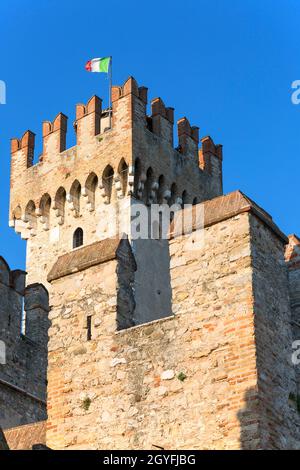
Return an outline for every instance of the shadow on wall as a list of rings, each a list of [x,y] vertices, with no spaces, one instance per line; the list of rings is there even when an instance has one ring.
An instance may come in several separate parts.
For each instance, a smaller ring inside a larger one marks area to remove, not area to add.
[[[172,307],[171,303],[172,295],[170,273],[170,263],[169,240],[163,239],[138,239],[133,241],[133,251],[137,265],[137,270],[135,274],[134,286],[136,305],[134,316],[134,321],[135,325],[141,324],[167,317],[172,315]]]
[[[256,388],[252,387],[247,390],[245,394],[244,401],[244,406],[237,414],[240,424],[240,450],[256,450],[260,449],[259,418],[259,405],[258,392]]]
[[[170,263],[169,244],[168,240],[160,239],[141,239],[133,240],[132,248],[127,238],[121,240],[116,253],[118,262],[117,271],[118,284],[117,295],[117,329],[120,330],[146,323],[172,315],[171,300],[172,295],[170,277]]]
[[[1,427],[0,428],[0,451],[3,450],[9,450],[9,448],[5,437]]]

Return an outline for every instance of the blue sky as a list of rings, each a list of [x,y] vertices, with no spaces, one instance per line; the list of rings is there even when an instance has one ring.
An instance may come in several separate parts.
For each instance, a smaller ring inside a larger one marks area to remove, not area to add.
[[[300,107],[291,104],[291,83],[300,78],[300,0],[232,0],[138,1],[64,0],[32,1],[2,0],[0,8],[0,80],[5,80],[7,87],[7,104],[0,107],[0,252],[14,269],[25,267],[25,245],[8,225],[10,137],[20,137],[28,127],[37,134],[36,157],[41,153],[41,125],[43,120],[52,120],[60,110],[69,116],[68,146],[74,145],[73,124],[76,102],[85,102],[95,93],[107,100],[107,83],[103,74],[89,74],[83,69],[88,58],[111,55],[114,61],[113,82],[120,85],[130,74],[149,89],[149,99],[160,95],[167,105],[175,107],[175,119],[187,115],[192,125],[200,126],[200,136],[211,135],[215,142],[224,144],[224,192],[240,189],[271,213],[275,221],[285,233],[300,233],[299,201]]]

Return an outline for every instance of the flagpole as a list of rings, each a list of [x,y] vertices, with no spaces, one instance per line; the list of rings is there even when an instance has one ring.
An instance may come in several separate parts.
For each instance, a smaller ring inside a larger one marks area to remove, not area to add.
[[[112,92],[112,56],[110,56],[110,60],[109,69],[110,67],[109,74],[109,127],[111,130],[112,126],[112,108],[111,110],[112,104],[111,94]]]

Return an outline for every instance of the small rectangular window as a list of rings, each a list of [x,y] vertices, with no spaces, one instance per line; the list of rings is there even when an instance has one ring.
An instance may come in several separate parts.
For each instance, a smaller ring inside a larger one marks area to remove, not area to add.
[[[22,297],[22,301],[21,308],[22,308],[21,315],[21,335],[25,335],[26,331],[26,314],[25,310],[24,297]]]
[[[92,338],[91,323],[92,325],[92,318],[91,316],[87,316],[87,341],[90,341]]]

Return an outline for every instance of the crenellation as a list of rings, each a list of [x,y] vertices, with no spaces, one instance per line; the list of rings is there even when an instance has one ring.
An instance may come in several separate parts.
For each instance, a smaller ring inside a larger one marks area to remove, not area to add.
[[[13,154],[19,151],[21,151],[21,155],[24,159],[24,161],[23,162],[20,158],[20,164],[25,163],[25,167],[27,168],[31,166],[32,164],[34,152],[35,140],[35,135],[32,131],[28,130],[23,134],[23,135],[21,139],[20,140],[16,138],[11,139],[11,153]]]
[[[206,136],[201,139],[201,142],[202,146],[200,150],[199,148],[199,163],[200,167],[204,170],[207,170],[211,175],[212,173],[212,160],[213,158],[217,158],[218,160],[222,161],[222,145],[215,145],[213,141],[210,136]]]
[[[148,88],[144,86],[142,86],[138,88],[139,93],[139,97],[142,102],[146,105],[147,105],[148,99]]]
[[[189,196],[199,201],[220,194],[221,186],[221,175],[217,168],[213,171],[206,172],[196,168],[195,161],[183,158],[186,151],[194,155],[198,140],[198,128],[192,128],[186,119],[180,120],[178,126],[182,154],[173,149],[173,133],[174,109],[166,107],[160,98],[152,99],[152,131],[147,130],[146,117],[147,88],[138,86],[134,78],[129,77],[122,86],[112,88],[112,130],[105,132],[109,123],[109,110],[102,111],[102,100],[95,95],[85,104],[77,104],[75,126],[77,137],[77,145],[70,149],[65,150],[65,141],[67,126],[67,117],[60,112],[53,122],[43,122],[44,151],[40,162],[24,170],[19,164],[19,159],[24,156],[29,148],[33,154],[34,134],[26,133],[20,143],[16,138],[12,142],[12,157],[10,223],[23,238],[35,237],[41,224],[45,230],[51,229],[48,225],[53,207],[56,215],[52,220],[63,226],[65,218],[55,206],[56,192],[62,187],[66,193],[66,198],[76,218],[78,214],[76,197],[74,203],[69,189],[76,180],[81,185],[83,198],[85,193],[85,182],[92,172],[98,179],[102,203],[109,204],[110,197],[106,193],[103,177],[107,170],[108,165],[113,169],[114,179],[113,184],[119,200],[125,196],[138,195],[134,188],[134,178],[142,178],[135,184],[140,187],[138,196],[143,198],[143,187],[147,185],[147,172],[151,166],[153,172],[151,194],[151,201],[157,200],[159,189],[158,179],[164,175],[164,193],[168,195],[175,180],[180,196],[190,185]],[[126,163],[128,175],[127,182],[128,188],[124,189],[124,183],[120,175],[119,166],[122,159]],[[134,169],[136,160],[140,158],[142,169],[141,174],[134,176]],[[46,206],[43,210],[43,195],[47,195],[47,201],[51,199],[51,210]],[[88,201],[90,211],[93,211],[93,202]],[[74,180],[66,186],[70,174]]]
[[[22,295],[24,295],[25,288],[26,282],[26,277],[27,273],[24,271],[19,269],[15,269],[17,270],[10,271],[10,286],[18,293]]]
[[[34,153],[35,139],[35,134],[29,130],[25,132],[20,140],[16,138],[11,140],[11,188],[21,185],[19,184],[24,181],[24,175],[27,171],[33,164]],[[21,211],[20,204],[16,204],[12,209],[10,219],[12,224],[13,219],[20,219],[22,214],[19,212]]]
[[[185,116],[177,121],[177,127],[179,147],[180,152],[186,155],[190,154],[194,156],[195,152],[199,151],[198,150],[199,138],[199,128],[195,126],[191,127],[190,123]]]
[[[12,271],[0,256],[0,335],[6,335],[7,366],[4,370],[0,360],[0,426],[7,427],[46,419],[45,401],[48,407],[44,443],[54,449],[148,449],[159,444],[166,449],[274,449],[299,448],[300,420],[296,402],[299,398],[300,376],[291,359],[293,341],[300,335],[300,240],[295,236],[286,237],[266,212],[239,190],[223,196],[222,177],[222,145],[216,145],[210,136],[199,138],[199,128],[184,117],[177,121],[178,149],[173,144],[174,108],[166,107],[161,98],[151,99],[151,114],[147,115],[148,90],[130,77],[120,86],[112,86],[111,109],[102,109],[102,100],[95,95],[85,104],[77,104],[75,124],[76,146],[65,150],[67,117],[60,112],[53,122],[43,123],[44,149],[42,159],[33,166],[34,135],[28,131],[21,140],[12,139],[11,187],[9,225],[27,241],[26,271]],[[167,238],[162,237],[162,224],[152,215],[153,204],[167,204]],[[140,211],[153,217],[146,226],[146,236],[136,237],[137,221],[131,223]],[[191,223],[184,234],[177,229],[176,215]],[[25,331],[20,329],[25,319]]]
[[[128,128],[127,126],[132,127],[134,122],[141,122],[143,126],[146,126],[146,116],[147,94],[147,87],[139,87],[136,81],[133,77],[129,77],[122,86],[113,86],[111,94],[112,100],[112,126],[118,126],[118,120],[120,120],[120,124],[124,130]],[[125,117],[121,116],[125,114]]]
[[[7,263],[1,255],[0,258],[0,282],[5,285],[8,286],[10,285],[10,271],[9,267]]]
[[[43,153],[41,157],[40,156],[40,161],[45,161],[53,159],[56,159],[57,155],[58,154],[66,150],[66,144],[67,122],[68,118],[63,113],[59,113],[53,121],[54,122],[46,121],[43,122]]]
[[[199,150],[199,165],[202,170],[205,171],[213,177],[215,181],[219,181],[221,192],[223,187],[222,176],[222,168],[223,152],[221,144],[216,145],[213,141],[209,135],[201,139],[202,146]]]
[[[24,308],[26,313],[25,332],[26,336],[42,347],[47,346],[48,336],[48,329],[49,295],[45,287],[41,284],[36,283],[27,286],[24,293]]]
[[[26,286],[26,272],[19,270],[11,271],[4,259],[0,257],[0,340],[5,346],[5,357],[1,357],[0,366],[0,423],[4,429],[15,426],[45,419],[46,415],[46,384],[47,362],[48,320],[49,303],[47,290],[42,286]],[[43,308],[43,320],[38,320],[38,311]],[[26,317],[26,329],[22,331],[22,322]]]
[[[160,137],[164,139],[173,147],[173,135],[174,113],[174,108],[170,107],[166,108],[161,98],[156,98],[151,101],[151,111],[152,129],[153,133]]]
[[[93,142],[93,138],[100,133],[101,124],[102,116],[102,100],[98,96],[94,95],[87,103],[86,105],[80,104],[76,104],[76,114],[75,129],[77,142],[77,146],[81,147],[86,145],[88,143]]]

